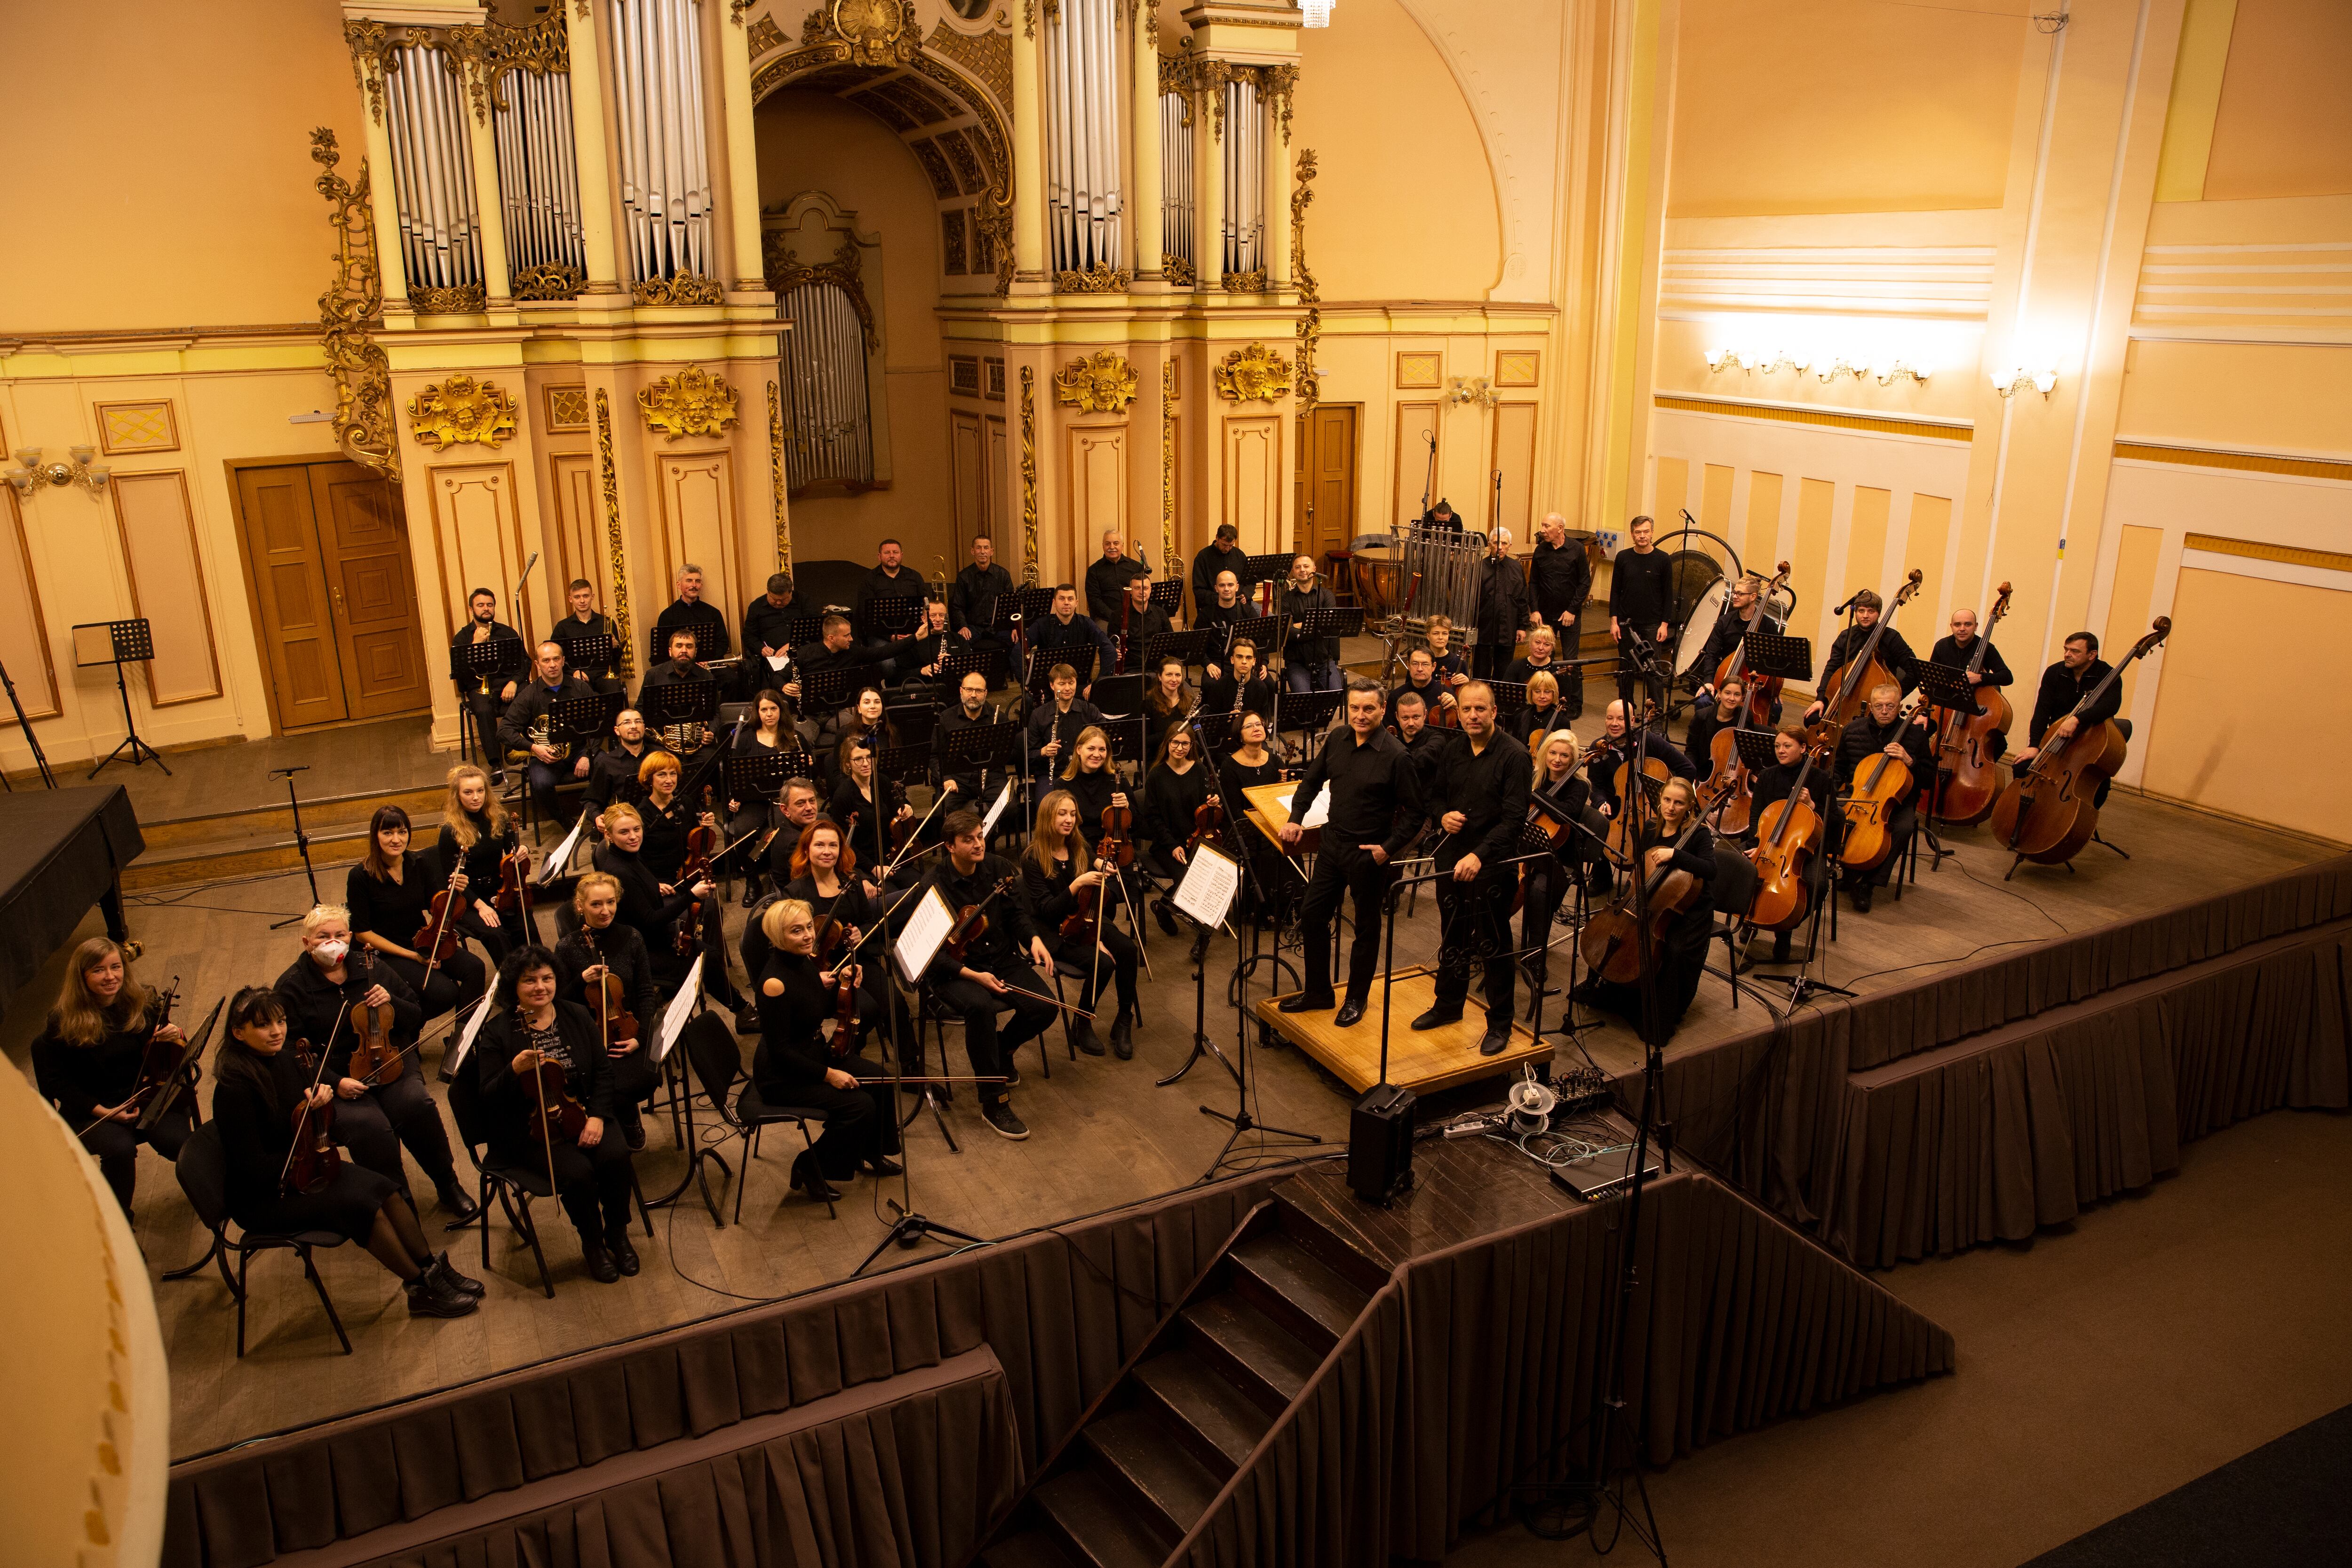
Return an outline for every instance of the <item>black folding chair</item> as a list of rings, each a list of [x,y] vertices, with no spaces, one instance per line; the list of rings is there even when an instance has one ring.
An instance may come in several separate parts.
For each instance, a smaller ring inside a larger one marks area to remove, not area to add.
[[[1732,979],[1733,1006],[1738,1008],[1740,987],[1737,978],[1741,971],[1741,952],[1748,930],[1745,915],[1753,903],[1758,879],[1754,865],[1743,853],[1719,844],[1714,849],[1717,870],[1708,890],[1719,917],[1710,935],[1720,939],[1726,947],[1727,973]]]
[[[195,1213],[213,1233],[221,1272],[236,1304],[237,1355],[241,1360],[247,1349],[247,1268],[254,1254],[284,1248],[296,1254],[344,1353],[352,1354],[352,1346],[312,1260],[313,1248],[341,1247],[348,1238],[335,1231],[268,1233],[240,1229],[232,1237],[226,1196],[226,1166],[216,1122],[199,1125],[184,1145],[175,1165],[178,1181]],[[226,1255],[233,1250],[238,1258],[236,1273],[231,1277]]]
[[[814,1151],[810,1122],[823,1123],[825,1115],[815,1109],[767,1104],[755,1083],[744,1079],[740,1092],[733,1092],[737,1081],[743,1079],[740,1048],[734,1037],[723,1028],[709,1030],[688,1030],[685,1041],[695,1077],[725,1130],[734,1135],[741,1148],[741,1173],[736,1184],[734,1219],[740,1225],[744,1187],[748,1186],[751,1161],[757,1158],[761,1132],[767,1125],[789,1122],[798,1127],[806,1151]],[[837,1205],[827,1200],[828,1214],[837,1219]]]
[[[545,1168],[502,1161],[488,1151],[475,1059],[470,1054],[448,1084],[448,1104],[468,1159],[477,1169],[478,1179],[477,1200],[482,1234],[482,1266],[490,1268],[488,1200],[494,1193],[512,1229],[530,1245],[545,1295],[551,1300],[556,1294],[531,1206],[534,1200],[555,1198],[555,1191]],[[649,1213],[632,1163],[631,1190],[648,1238],[654,1234]]]

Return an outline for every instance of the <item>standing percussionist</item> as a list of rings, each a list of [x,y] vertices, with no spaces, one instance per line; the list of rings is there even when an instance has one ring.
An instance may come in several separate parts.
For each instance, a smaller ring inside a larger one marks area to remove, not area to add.
[[[1524,569],[1509,555],[1513,537],[1507,528],[1497,528],[1489,535],[1487,554],[1479,562],[1476,577],[1474,672],[1482,679],[1499,679],[1516,657],[1517,639],[1531,615],[1528,578]]]
[[[1669,656],[1666,647],[1672,605],[1671,557],[1654,548],[1654,522],[1649,516],[1636,516],[1628,526],[1632,543],[1614,556],[1610,597],[1611,634],[1618,647],[1617,682],[1621,700],[1631,702],[1637,682],[1645,686],[1653,700],[1664,707]]]
[[[1361,1019],[1380,955],[1380,905],[1393,879],[1389,863],[1405,850],[1425,811],[1415,770],[1402,743],[1382,724],[1384,700],[1381,689],[1370,681],[1351,678],[1347,692],[1348,730],[1328,742],[1314,760],[1296,793],[1280,837],[1293,847],[1304,837],[1301,824],[1327,787],[1331,795],[1320,847],[1300,911],[1304,940],[1304,989],[1279,1004],[1285,1012],[1319,1011],[1332,1006],[1331,925],[1343,895],[1353,899],[1354,931],[1346,997],[1333,1022],[1349,1027]]]
[[[1218,599],[1219,576],[1229,572],[1233,575],[1236,592],[1248,574],[1248,554],[1238,546],[1238,527],[1229,522],[1219,524],[1212,542],[1195,555],[1192,568],[1192,603],[1196,628],[1202,623],[1200,616],[1206,606]]]
[[[1458,713],[1464,740],[1437,774],[1440,837],[1433,856],[1441,932],[1434,1005],[1412,1022],[1416,1032],[1441,1026],[1461,1019],[1474,953],[1484,954],[1486,1026],[1479,1048],[1481,1056],[1497,1056],[1508,1045],[1514,1011],[1514,957],[1508,911],[1518,869],[1512,860],[1528,812],[1532,767],[1525,746],[1496,729],[1496,698],[1485,682],[1473,680],[1458,693]]]
[[[1529,584],[1533,598],[1533,617],[1554,631],[1561,658],[1575,659],[1581,637],[1580,617],[1590,595],[1593,574],[1582,541],[1568,542],[1565,518],[1556,511],[1544,517],[1529,565]],[[1572,670],[1561,672],[1563,703],[1571,718],[1581,716],[1581,682]]]

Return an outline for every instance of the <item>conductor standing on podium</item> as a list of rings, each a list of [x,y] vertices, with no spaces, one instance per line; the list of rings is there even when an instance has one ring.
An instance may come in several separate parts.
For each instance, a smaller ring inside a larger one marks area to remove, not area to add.
[[[1499,1055],[1508,1045],[1514,1012],[1515,958],[1509,928],[1510,905],[1518,868],[1511,861],[1528,810],[1532,772],[1528,752],[1517,740],[1496,731],[1495,695],[1486,682],[1475,680],[1460,688],[1458,706],[1464,740],[1439,773],[1431,809],[1441,809],[1442,837],[1433,856],[1442,933],[1434,1005],[1412,1022],[1416,1032],[1439,1027],[1462,1018],[1474,956],[1483,954],[1486,1027],[1479,1047],[1483,1056]]]
[[[1280,836],[1286,846],[1295,846],[1304,835],[1300,826],[1327,785],[1331,799],[1312,877],[1305,893],[1300,915],[1304,937],[1304,990],[1277,1005],[1286,1014],[1324,1010],[1332,1006],[1330,963],[1332,922],[1344,892],[1353,899],[1355,933],[1350,953],[1347,994],[1333,1021],[1342,1028],[1360,1021],[1380,956],[1380,906],[1394,877],[1389,864],[1404,852],[1420,825],[1424,811],[1416,771],[1402,742],[1382,725],[1384,700],[1380,687],[1356,677],[1347,689],[1348,731],[1326,743],[1297,788]]]

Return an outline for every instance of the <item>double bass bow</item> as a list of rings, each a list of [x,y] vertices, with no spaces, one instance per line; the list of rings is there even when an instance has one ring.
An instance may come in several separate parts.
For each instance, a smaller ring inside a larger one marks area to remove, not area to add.
[[[2067,863],[2088,844],[2097,829],[2097,792],[2126,761],[2127,746],[2122,731],[2111,719],[2093,728],[2080,726],[2079,718],[2105,695],[2130,666],[2162,644],[2171,630],[2170,617],[2159,616],[2126,656],[2068,714],[2079,722],[2071,737],[2047,731],[2029,770],[2005,789],[1991,810],[1991,825],[2002,846],[2022,859],[2044,865]]]
[[[1990,814],[2003,786],[1995,771],[2000,759],[1990,751],[1994,734],[2007,735],[2015,720],[2012,707],[2001,689],[1979,683],[1970,685],[1980,710],[1972,715],[1961,709],[1937,710],[1936,765],[1947,775],[1937,793],[1938,819],[1958,826],[1973,826]],[[1977,637],[1975,649],[1965,672],[1980,678],[1993,629],[2009,611],[2011,585],[2004,581]]]

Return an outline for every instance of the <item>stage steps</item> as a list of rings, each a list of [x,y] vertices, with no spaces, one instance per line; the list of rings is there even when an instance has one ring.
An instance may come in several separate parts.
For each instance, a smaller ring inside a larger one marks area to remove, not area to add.
[[[1258,1207],[1200,1279],[1002,1521],[979,1556],[987,1568],[1157,1568],[1198,1520],[1367,1306],[1383,1279],[1379,1268],[1300,1211],[1276,1198]]]
[[[299,868],[301,861],[295,845],[293,814],[285,804],[140,823],[146,848],[122,873],[125,891],[137,891]],[[351,864],[364,854],[368,824],[378,806],[395,804],[409,813],[418,841],[429,843],[439,824],[446,789],[435,786],[304,800],[301,810],[303,828],[310,839],[312,864],[321,869]]]

